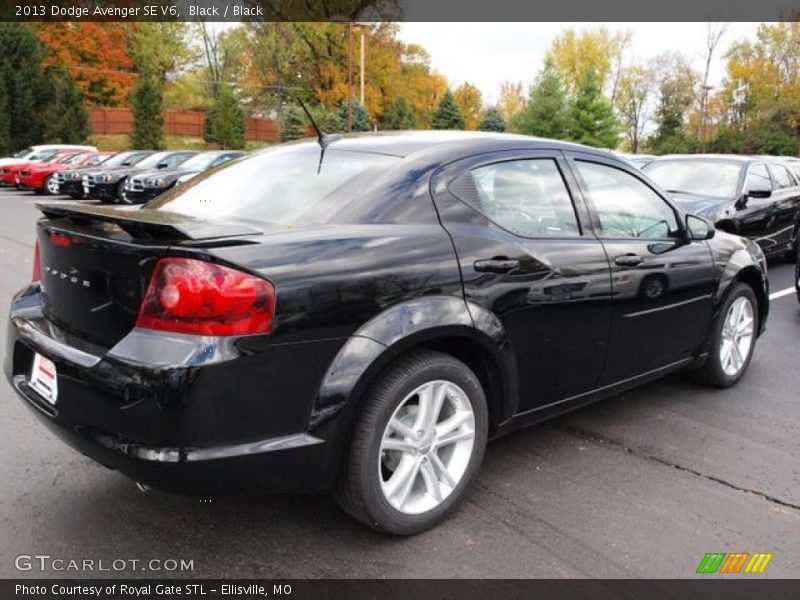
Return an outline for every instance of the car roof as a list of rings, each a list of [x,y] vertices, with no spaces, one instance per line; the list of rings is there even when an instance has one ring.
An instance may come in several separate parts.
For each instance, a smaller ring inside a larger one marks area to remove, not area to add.
[[[451,131],[429,130],[431,131],[401,131],[349,134],[336,138],[329,143],[328,148],[347,151],[382,154],[400,157],[408,157],[416,153],[437,149],[445,151],[463,149],[490,151],[502,149],[505,145],[509,149],[529,147],[534,142],[537,148],[547,148],[586,151],[607,155],[612,153],[594,148],[573,143],[522,135],[499,133],[455,130]],[[304,140],[296,143],[308,144],[310,140]]]
[[[671,160],[685,160],[689,159],[714,160],[723,160],[741,162],[749,162],[757,159],[757,157],[747,155],[727,154],[671,154],[662,156],[656,158],[656,161]]]

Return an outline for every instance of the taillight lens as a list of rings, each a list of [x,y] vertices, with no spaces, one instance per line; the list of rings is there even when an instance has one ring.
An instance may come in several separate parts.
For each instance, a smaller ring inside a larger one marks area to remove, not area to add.
[[[264,333],[271,331],[275,305],[275,290],[271,282],[244,272],[213,263],[188,258],[164,258],[159,261],[152,276],[135,326],[142,328],[198,335],[225,336]]]
[[[34,258],[33,262],[32,275],[32,282],[37,282],[41,280],[41,269],[40,252],[38,240],[35,245]]]

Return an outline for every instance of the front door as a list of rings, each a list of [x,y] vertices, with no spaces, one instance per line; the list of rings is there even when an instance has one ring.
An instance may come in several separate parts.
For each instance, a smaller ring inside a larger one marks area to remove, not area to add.
[[[689,239],[679,212],[634,169],[587,154],[575,153],[570,155],[570,165],[574,168],[592,214],[595,230],[605,249],[611,268],[611,282],[613,297],[608,357],[601,384],[611,384],[665,367],[693,356],[708,336],[716,276],[711,252],[707,242]]]
[[[521,152],[486,155],[450,165],[433,180],[437,206],[443,224],[453,239],[462,272],[467,303],[484,307],[500,319],[517,359],[519,398],[518,412],[523,412],[594,389],[598,382],[605,359],[610,317],[610,286],[609,267],[603,247],[581,220],[588,217],[584,205],[572,197],[567,181],[574,182],[560,152]]]

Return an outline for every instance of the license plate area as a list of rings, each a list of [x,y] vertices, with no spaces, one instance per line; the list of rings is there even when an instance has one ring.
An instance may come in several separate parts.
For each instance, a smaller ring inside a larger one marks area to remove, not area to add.
[[[30,387],[51,405],[55,406],[57,400],[58,392],[57,372],[55,364],[50,360],[37,353],[34,356],[29,382]]]

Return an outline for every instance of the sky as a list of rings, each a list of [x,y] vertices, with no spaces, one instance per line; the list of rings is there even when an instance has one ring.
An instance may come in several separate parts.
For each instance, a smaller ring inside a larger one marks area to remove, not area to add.
[[[668,51],[681,51],[701,72],[704,67],[706,23],[453,23],[435,23],[407,22],[402,24],[399,36],[404,42],[421,44],[430,54],[432,67],[446,76],[453,88],[468,80],[479,88],[486,104],[494,104],[498,99],[501,83],[505,81],[521,81],[526,91],[542,64],[544,56],[554,38],[569,26],[577,30],[596,28],[602,25],[611,30],[629,30],[633,32],[633,40],[627,56],[628,63],[640,63]],[[742,38],[754,39],[758,23],[730,23],[718,47],[710,72],[710,85],[718,86],[724,75],[724,52],[731,43]]]

